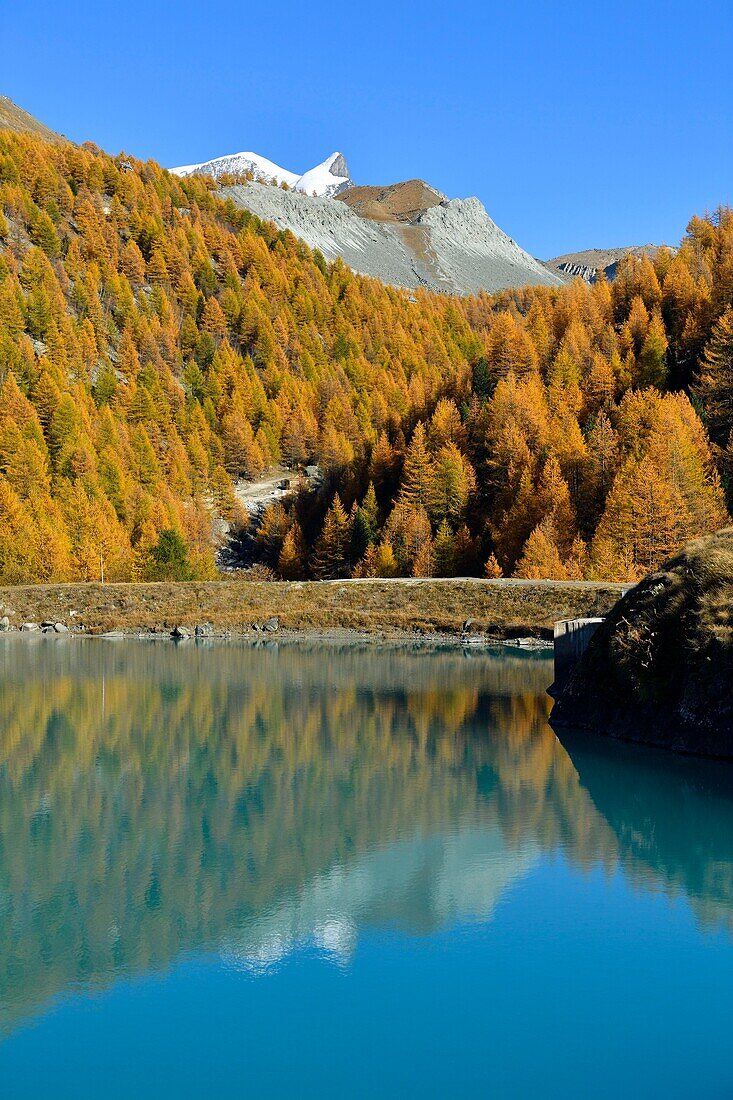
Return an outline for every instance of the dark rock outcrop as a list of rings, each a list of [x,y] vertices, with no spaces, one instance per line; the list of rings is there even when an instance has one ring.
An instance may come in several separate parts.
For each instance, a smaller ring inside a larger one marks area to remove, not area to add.
[[[338,178],[342,178],[349,181],[351,180],[349,169],[345,157],[339,152],[330,164],[330,171],[333,176]],[[349,183],[341,185],[340,191],[349,186]]]
[[[733,758],[733,528],[729,528],[689,544],[658,572],[650,575],[621,600],[598,629],[555,704],[551,719],[554,725],[574,727],[619,738],[707,756]]]

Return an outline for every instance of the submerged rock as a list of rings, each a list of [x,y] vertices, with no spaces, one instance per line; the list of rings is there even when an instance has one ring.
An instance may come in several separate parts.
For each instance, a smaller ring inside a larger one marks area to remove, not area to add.
[[[583,729],[619,738],[707,756],[733,757],[733,527],[688,544],[680,553],[630,591],[600,625],[557,700],[551,716],[552,724]]]

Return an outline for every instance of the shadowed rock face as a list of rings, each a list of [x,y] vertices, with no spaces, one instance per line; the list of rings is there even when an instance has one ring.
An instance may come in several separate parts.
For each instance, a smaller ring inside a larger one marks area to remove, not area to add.
[[[575,726],[601,734],[707,756],[733,757],[733,528],[691,543],[657,573],[648,577],[623,598],[596,633],[552,711],[553,724]]]
[[[345,179],[346,181],[350,180],[350,173],[347,163],[343,154],[339,153],[332,161],[330,165],[330,171],[333,176]],[[347,184],[343,186],[349,186]]]

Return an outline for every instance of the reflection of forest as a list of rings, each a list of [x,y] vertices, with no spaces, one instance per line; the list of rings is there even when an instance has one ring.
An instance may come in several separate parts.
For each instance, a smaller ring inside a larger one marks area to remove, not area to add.
[[[237,961],[267,961],[308,936],[339,954],[347,951],[360,925],[390,923],[420,932],[459,919],[486,917],[501,892],[545,850],[561,849],[578,866],[627,861],[641,874],[686,890],[711,919],[727,912],[733,893],[730,852],[715,848],[716,867],[706,867],[706,849],[677,831],[664,852],[650,840],[667,828],[668,801],[652,802],[646,822],[620,796],[605,817],[596,776],[587,791],[547,723],[549,664],[531,656],[468,657],[457,651],[436,655],[374,649],[270,648],[38,640],[34,645],[16,637],[0,644],[0,1010],[6,1025],[77,984],[105,983],[117,974],[164,967],[182,954],[214,947]],[[687,800],[703,831],[730,825],[728,801],[709,802],[699,788]],[[613,789],[613,761],[600,773],[604,786]]]

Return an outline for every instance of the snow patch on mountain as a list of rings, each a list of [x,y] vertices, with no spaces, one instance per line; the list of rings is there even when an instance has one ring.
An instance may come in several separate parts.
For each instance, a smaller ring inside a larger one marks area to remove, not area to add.
[[[237,175],[251,173],[255,181],[262,183],[270,183],[274,180],[278,185],[285,183],[288,187],[312,196],[333,196],[351,185],[347,164],[342,154],[336,151],[320,164],[302,174],[294,173],[255,153],[248,151],[221,156],[208,161],[171,168],[172,173],[181,177],[205,174],[218,178],[227,174]]]

